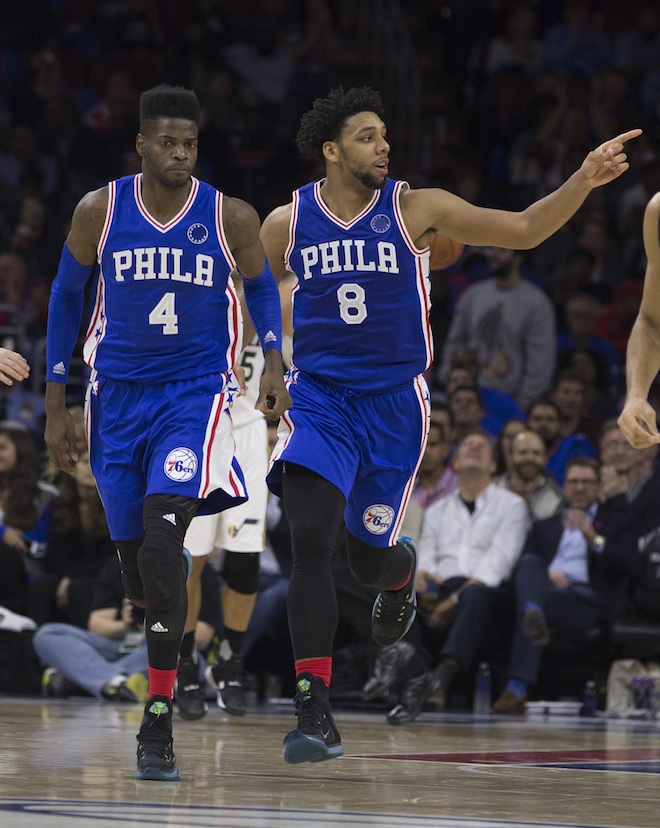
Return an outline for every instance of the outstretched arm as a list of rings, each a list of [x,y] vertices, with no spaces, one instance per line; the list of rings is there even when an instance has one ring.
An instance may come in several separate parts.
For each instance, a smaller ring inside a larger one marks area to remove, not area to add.
[[[641,129],[633,129],[605,142],[587,155],[581,166],[561,187],[520,212],[482,208],[468,203],[454,195],[440,189],[408,190],[401,198],[404,219],[409,232],[418,245],[428,244],[428,232],[430,227],[440,231],[452,238],[465,244],[503,247],[513,249],[529,249],[535,247],[554,233],[570,219],[582,204],[591,190],[616,179],[630,167],[623,147],[626,142],[640,135]]]
[[[625,405],[618,422],[621,430],[634,448],[644,448],[660,441],[655,412],[647,400],[651,384],[660,369],[660,191],[652,197],[645,210],[643,228],[644,245],[647,261],[642,302],[628,342],[626,365],[627,396]]]

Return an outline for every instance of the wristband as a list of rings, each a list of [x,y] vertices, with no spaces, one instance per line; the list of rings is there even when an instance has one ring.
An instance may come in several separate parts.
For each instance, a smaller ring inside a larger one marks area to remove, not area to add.
[[[448,598],[454,606],[458,604],[459,600],[459,596],[455,591],[448,596]]]
[[[256,278],[247,278],[240,273],[243,280],[244,292],[247,307],[262,348],[263,353],[273,348],[282,351],[282,324],[280,300],[277,285],[267,261],[263,270]]]

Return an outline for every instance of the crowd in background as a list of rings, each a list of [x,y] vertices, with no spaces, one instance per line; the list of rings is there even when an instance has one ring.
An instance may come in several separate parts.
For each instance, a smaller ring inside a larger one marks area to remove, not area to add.
[[[600,458],[601,427],[618,413],[624,391],[626,343],[640,303],[645,268],[640,218],[650,196],[660,189],[660,7],[651,0],[541,0],[526,2],[499,0],[422,0],[403,9],[422,69],[422,153],[412,164],[397,152],[397,135],[390,130],[392,176],[419,186],[441,186],[478,205],[519,209],[556,188],[601,141],[636,126],[645,131],[629,148],[631,170],[613,185],[593,191],[572,221],[532,251],[446,247],[440,238],[431,258],[432,323],[436,360],[429,376],[436,404],[446,401],[449,412],[443,468],[459,438],[482,427],[505,447],[504,424],[525,423],[540,433],[552,476],[560,488],[566,462],[578,453]],[[199,162],[194,174],[231,195],[247,199],[262,216],[289,199],[292,189],[321,174],[312,162],[299,156],[294,143],[300,115],[332,87],[368,84],[378,88],[379,66],[374,64],[364,10],[373,4],[340,0],[206,0],[26,0],[8,5],[0,19],[0,341],[35,359],[45,337],[49,291],[74,206],[86,191],[140,170],[135,145],[139,92],[161,82],[194,88],[202,104]],[[16,592],[2,596],[1,604],[40,622],[65,618],[70,588],[86,595],[112,544],[91,524],[85,476],[76,489],[58,479],[33,479],[19,465],[33,464],[31,450],[0,430],[0,474],[3,533],[0,552],[15,564]],[[0,419],[21,422],[39,453],[43,448],[43,378],[35,370],[31,379],[0,393]],[[499,474],[516,474],[501,455]],[[638,476],[630,472],[621,494]]]

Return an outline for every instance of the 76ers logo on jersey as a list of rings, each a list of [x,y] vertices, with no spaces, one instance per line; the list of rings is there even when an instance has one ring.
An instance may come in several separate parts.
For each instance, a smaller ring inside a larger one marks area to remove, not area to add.
[[[180,447],[171,451],[166,458],[164,465],[164,473],[171,479],[178,482],[184,482],[193,478],[196,473],[198,465],[198,461],[196,455],[190,448]]]
[[[363,515],[363,522],[367,530],[373,534],[380,535],[388,531],[392,523],[394,516],[394,510],[386,504],[374,504],[366,509]]]
[[[207,240],[209,234],[206,226],[200,223],[196,223],[188,227],[187,236],[190,241],[195,244],[201,244]]]

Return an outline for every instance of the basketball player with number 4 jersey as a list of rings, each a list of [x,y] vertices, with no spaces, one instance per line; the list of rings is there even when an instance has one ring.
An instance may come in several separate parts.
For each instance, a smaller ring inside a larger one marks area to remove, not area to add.
[[[416,552],[412,541],[397,535],[426,441],[429,418],[429,392],[423,375],[433,361],[429,318],[429,242],[436,231],[463,244],[532,248],[558,229],[575,213],[592,188],[613,180],[629,167],[622,145],[642,132],[636,129],[608,141],[589,154],[578,171],[555,192],[520,213],[479,208],[441,189],[412,189],[404,182],[389,180],[389,149],[379,94],[368,88],[334,90],[303,116],[297,138],[300,151],[325,163],[326,178],[295,191],[292,202],[274,210],[263,223],[261,237],[275,277],[291,269],[298,279],[293,298],[293,366],[287,380],[293,407],[283,415],[268,480],[273,491],[281,493],[292,536],[293,565],[288,610],[296,673],[297,729],[286,734],[283,751],[286,762],[322,761],[344,753],[328,700],[337,609],[331,574],[332,554],[344,519],[346,526],[346,547],[351,570],[361,583],[381,589],[372,609],[372,631],[377,644],[393,644],[407,632],[415,616]]]
[[[232,371],[242,339],[242,316],[230,274],[235,268],[242,274],[246,303],[266,357],[257,405],[264,414],[278,418],[290,402],[282,377],[280,298],[260,241],[258,216],[249,204],[226,196],[191,175],[197,159],[199,103],[193,91],[163,85],[142,93],[140,100],[140,128],[135,147],[142,160],[142,174],[122,178],[84,196],[75,209],[51,293],[47,333],[46,440],[53,463],[70,474],[77,459],[75,425],[65,403],[66,380],[81,320],[85,286],[92,279],[93,307],[82,354],[92,373],[86,399],[86,426],[91,465],[121,564],[122,578],[128,599],[144,608],[149,667],[149,698],[138,737],[137,779],[174,780],[179,778],[172,747],[172,698],[179,650],[187,612],[186,576],[189,570],[182,541],[194,514],[212,514],[244,501],[248,495],[234,449],[228,406],[239,389]]]

